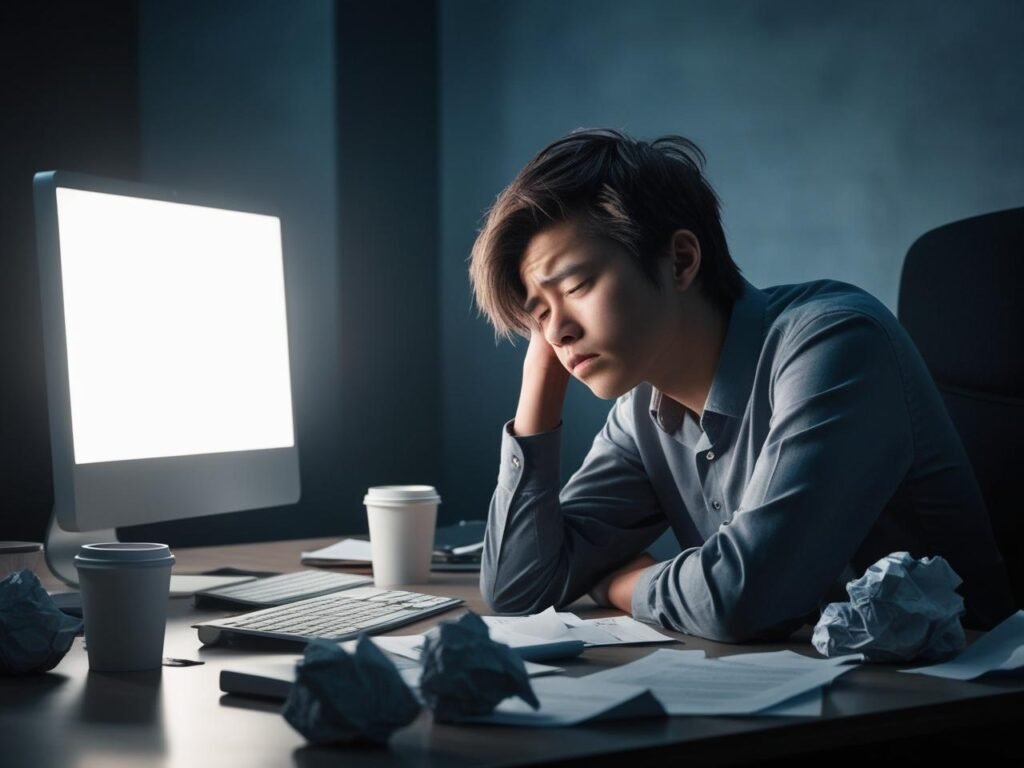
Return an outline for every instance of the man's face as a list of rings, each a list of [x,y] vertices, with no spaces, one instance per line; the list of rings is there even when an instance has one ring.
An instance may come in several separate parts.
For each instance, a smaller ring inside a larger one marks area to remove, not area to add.
[[[616,244],[588,236],[570,221],[543,229],[530,240],[520,264],[520,275],[527,292],[525,307],[562,364],[598,396],[605,399],[616,398],[648,379],[670,330],[674,295],[664,277],[657,286],[645,275],[626,251]]]

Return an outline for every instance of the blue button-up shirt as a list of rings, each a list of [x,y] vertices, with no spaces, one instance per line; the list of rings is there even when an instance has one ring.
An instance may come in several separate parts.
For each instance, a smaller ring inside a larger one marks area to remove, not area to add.
[[[560,430],[524,437],[512,435],[510,421],[503,430],[498,483],[490,505],[481,576],[481,593],[497,612],[524,613],[568,604],[594,588],[609,572],[630,562],[670,526],[683,549],[678,556],[644,570],[633,593],[633,616],[682,632],[725,641],[786,636],[805,622],[814,622],[827,601],[846,599],[843,585],[890,551],[908,551],[915,557],[943,555],[961,577],[968,626],[989,627],[1014,610],[1006,573],[973,472],[929,372],[906,332],[885,306],[858,288],[830,280],[758,290],[748,283],[732,309],[724,346],[701,418],[645,383],[618,399],[580,468],[559,492]]]

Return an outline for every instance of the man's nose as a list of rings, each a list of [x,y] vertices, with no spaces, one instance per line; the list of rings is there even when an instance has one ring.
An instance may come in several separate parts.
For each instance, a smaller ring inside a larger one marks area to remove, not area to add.
[[[553,346],[561,346],[573,343],[580,337],[580,326],[566,313],[552,310],[545,334],[547,341]]]

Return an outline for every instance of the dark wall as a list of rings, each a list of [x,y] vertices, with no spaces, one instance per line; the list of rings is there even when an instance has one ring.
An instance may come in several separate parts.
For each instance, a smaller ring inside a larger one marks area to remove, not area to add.
[[[0,539],[42,540],[52,505],[51,472],[31,184],[34,172],[56,168],[135,179],[139,167],[137,3],[132,0],[82,3],[70,0],[63,2],[0,4],[0,361]]]
[[[142,173],[146,180],[260,204],[282,215],[296,425],[303,495],[295,507],[246,512],[135,529],[129,535],[183,544],[280,539],[366,530],[361,498],[369,484],[437,482],[437,433],[436,160],[436,53],[434,4],[408,1],[367,4],[316,0],[300,3],[142,0],[140,22]]]
[[[2,340],[0,539],[42,539],[52,500],[30,177],[39,169],[58,168],[133,179],[277,212],[282,218],[296,425],[302,477],[302,497],[299,505],[121,530],[121,536],[160,540],[176,545],[288,538],[366,530],[361,497],[371,483],[438,483],[437,124],[436,7],[431,1],[399,0],[375,4],[310,0],[299,3],[235,0],[167,2],[144,0],[138,2],[58,3],[0,11],[3,111],[0,126],[0,292]]]
[[[444,488],[451,503],[482,517],[496,479],[500,425],[515,414],[523,347],[495,346],[491,333],[472,312],[465,263],[483,211],[533,153],[555,138],[578,127],[613,126],[646,138],[677,132],[695,139],[709,157],[708,174],[724,202],[724,222],[735,259],[755,286],[831,277],[862,285],[894,309],[902,258],[912,241],[923,232],[950,220],[1024,204],[1024,5],[1014,0],[824,3],[802,0],[719,3],[654,0],[629,4],[607,0],[521,0],[512,4],[448,0],[441,4],[441,259]],[[577,466],[610,405],[575,385],[568,398],[563,439],[563,478]]]

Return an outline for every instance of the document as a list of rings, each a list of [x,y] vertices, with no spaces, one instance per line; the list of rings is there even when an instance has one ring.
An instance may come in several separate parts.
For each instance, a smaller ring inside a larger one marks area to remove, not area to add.
[[[524,636],[542,638],[551,641],[569,639],[582,641],[586,646],[598,646],[655,643],[673,643],[678,641],[659,632],[653,628],[628,616],[621,616],[588,620],[581,619],[573,613],[558,612],[552,607],[540,613],[524,617],[482,617],[490,629],[492,639],[514,646],[504,638],[514,638]]]
[[[594,680],[592,675],[584,678],[551,677],[531,681],[532,688],[541,704],[540,710],[533,710],[527,703],[516,697],[506,699],[490,714],[474,718],[470,722],[536,727],[553,727],[570,726],[592,721],[648,717],[664,717],[666,713],[649,690],[641,686]]]
[[[1024,673],[1024,610],[1019,610],[994,628],[980,637],[968,648],[951,660],[937,664],[900,670],[905,673],[921,674],[963,681],[974,679],[988,673]]]
[[[720,662],[743,663],[772,666],[800,666],[811,668],[817,664],[843,664],[863,661],[863,654],[857,654],[828,658],[810,657],[788,650],[782,650],[775,652],[765,652],[738,654],[717,658]],[[824,689],[818,688],[757,712],[757,716],[785,716],[820,717],[823,709]]]
[[[751,663],[749,659],[729,662],[703,658],[702,651],[679,651],[660,649],[642,659],[589,676],[604,682],[633,684],[649,688],[669,715],[751,715],[823,687],[851,669],[852,665],[836,663],[832,660],[812,663],[776,661],[772,663]]]
[[[283,658],[261,659],[240,662],[237,667],[222,670],[219,678],[221,690],[226,693],[279,700],[286,699],[296,676],[296,663],[304,657],[300,655],[290,655]],[[411,687],[418,687],[423,668],[410,659],[390,656],[403,680]],[[524,661],[527,674],[531,677],[556,674],[564,672],[563,668]],[[341,645],[347,651],[354,654],[356,641],[350,641]],[[380,638],[372,638],[375,642]]]
[[[524,661],[540,661],[578,656],[583,650],[583,642],[570,639],[558,639],[552,640],[524,635],[511,634],[507,633],[499,637],[491,637],[515,649]],[[392,654],[416,661],[420,660],[425,638],[423,634],[416,635],[392,636],[376,636],[371,638],[374,643],[384,650]]]
[[[301,563],[315,565],[357,565],[368,566],[372,561],[372,552],[370,542],[363,540],[346,538],[328,546],[314,551],[303,552],[301,556]]]

